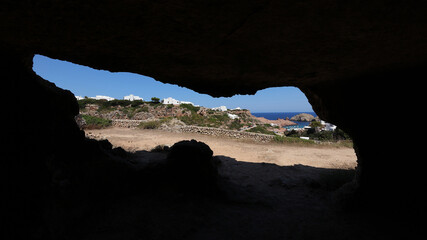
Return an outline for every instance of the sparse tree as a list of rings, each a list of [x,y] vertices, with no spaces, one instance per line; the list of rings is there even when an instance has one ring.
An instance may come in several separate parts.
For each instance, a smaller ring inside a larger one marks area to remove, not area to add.
[[[160,103],[160,99],[156,97],[152,97],[151,100],[153,103]]]
[[[323,127],[323,126],[320,121],[313,121],[310,123],[310,127],[315,128],[319,128]]]

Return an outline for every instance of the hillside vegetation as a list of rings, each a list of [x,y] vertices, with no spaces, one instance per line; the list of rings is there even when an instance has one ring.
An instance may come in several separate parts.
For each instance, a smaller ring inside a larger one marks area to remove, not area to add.
[[[312,129],[301,131],[286,131],[278,126],[270,123],[276,121],[270,121],[263,118],[258,118],[252,115],[249,110],[236,110],[218,111],[203,107],[195,106],[189,104],[171,105],[163,104],[157,101],[146,102],[139,100],[135,101],[123,100],[115,100],[111,101],[90,99],[77,100],[80,108],[80,115],[77,121],[85,121],[84,128],[89,129],[110,127],[113,120],[119,119],[124,120],[142,120],[138,127],[145,129],[157,129],[163,124],[190,125],[204,127],[210,127],[275,135],[274,141],[281,143],[287,143],[312,144],[318,142],[340,142],[349,147],[353,147],[350,137],[340,129],[333,131],[319,131],[320,121],[311,121]],[[290,121],[288,120],[278,119],[277,122]],[[310,140],[301,139],[300,137],[309,137]]]
[[[249,110],[239,110],[217,111],[207,108],[194,106],[190,104],[171,105],[167,105],[157,102],[132,101],[124,100],[115,100],[111,101],[90,99],[78,100],[81,116],[91,116],[90,120],[96,118],[100,123],[100,119],[112,120],[115,119],[141,120],[146,120],[140,125],[144,128],[157,128],[160,124],[172,119],[176,119],[181,121],[187,125],[193,125],[197,126],[221,128],[233,130],[250,129],[250,131],[270,134],[274,134],[273,129],[270,125],[262,124],[252,115]],[[89,117],[82,117],[86,119]]]

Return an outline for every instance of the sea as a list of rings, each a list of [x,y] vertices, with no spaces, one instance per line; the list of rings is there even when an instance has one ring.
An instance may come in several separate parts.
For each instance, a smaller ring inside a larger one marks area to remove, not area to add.
[[[312,115],[315,117],[318,115],[314,112],[254,112],[251,114],[257,117],[263,117],[270,120],[277,120],[278,118],[285,119],[286,119],[287,116],[289,119],[294,116],[301,113],[307,113]],[[311,123],[309,122],[292,121],[294,122],[298,125],[294,126],[289,126],[284,128],[302,128],[309,125]]]

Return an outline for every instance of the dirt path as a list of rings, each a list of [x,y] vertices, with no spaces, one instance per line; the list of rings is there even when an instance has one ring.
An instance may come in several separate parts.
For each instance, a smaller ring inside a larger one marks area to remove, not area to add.
[[[234,139],[208,136],[191,133],[175,133],[157,130],[147,130],[120,128],[110,128],[99,130],[86,130],[86,134],[90,137],[99,139],[106,138],[116,147],[121,147],[129,151],[150,150],[156,146],[162,144],[170,146],[179,141],[194,139],[205,143],[210,146],[215,155],[222,155],[234,158],[238,161],[251,162],[260,162],[271,163],[283,166],[299,164],[316,167],[325,168],[350,169],[355,168],[357,158],[352,148],[320,146],[310,147],[293,146],[284,144],[268,143],[258,143]]]

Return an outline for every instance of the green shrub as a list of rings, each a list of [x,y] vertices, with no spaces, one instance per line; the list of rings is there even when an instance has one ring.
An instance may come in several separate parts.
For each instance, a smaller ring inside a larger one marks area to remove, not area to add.
[[[98,117],[87,115],[81,115],[81,117],[85,120],[86,124],[84,127],[86,129],[98,129],[105,128],[111,126],[112,122],[111,120],[106,119]]]
[[[148,106],[144,106],[140,108],[140,111],[144,112],[148,112],[149,110]]]
[[[78,100],[79,107],[81,111],[82,110],[86,107],[87,104],[95,104],[99,106],[98,112],[99,111],[100,112],[111,111],[113,107],[121,106],[122,107],[126,107],[130,106],[132,108],[137,108],[144,104],[145,103],[141,100],[130,101],[128,100],[120,100],[116,99],[111,101],[103,100],[99,100],[87,98],[80,100]]]
[[[221,122],[225,122],[231,119],[229,118],[228,114],[224,113],[222,114],[216,114],[212,116],[214,118]]]
[[[333,131],[315,131],[315,129],[308,129],[311,131],[308,131],[304,132],[300,135],[310,137],[310,139],[313,139],[321,141],[336,141],[347,140],[351,140],[350,136],[340,129],[339,130],[338,128]]]
[[[171,117],[165,117],[165,118],[158,120],[143,122],[142,122],[137,126],[138,128],[147,129],[155,129],[159,128],[162,124],[167,122],[171,120],[173,118]]]
[[[238,130],[243,127],[243,124],[241,124],[239,119],[236,119],[233,121],[228,125],[229,129],[236,130]]]
[[[164,105],[161,103],[151,102],[149,103],[151,107],[152,106],[155,110],[157,107]]]
[[[147,129],[158,129],[156,128],[160,127],[161,123],[160,121],[150,121],[146,122],[141,122],[138,126],[138,128]]]
[[[151,99],[152,103],[160,103],[160,99],[156,97],[152,97]]]
[[[191,104],[180,104],[180,107],[190,110],[191,112],[195,112],[195,114],[198,110],[199,112],[200,107],[196,107]]]
[[[190,116],[182,116],[178,119],[180,120],[186,124],[189,125],[205,126],[204,119],[204,117],[197,114],[198,113],[193,112],[192,111]]]
[[[128,109],[130,108],[126,108],[121,111],[125,114],[126,114],[126,115],[130,120],[134,115],[134,113],[132,108]]]
[[[313,128],[319,127],[323,127],[323,126],[320,121],[313,121],[308,125]]]
[[[142,105],[144,103],[143,100],[133,100],[135,101],[131,101],[131,107],[138,107]]]
[[[225,114],[217,114],[211,115],[206,118],[207,117],[204,117],[204,121],[206,125],[213,127],[220,127],[221,125],[225,125],[230,119],[227,114],[223,113]]]
[[[321,141],[334,140],[333,136],[333,132],[331,131],[322,131],[320,132],[316,132],[308,136],[311,138],[314,139]]]
[[[115,99],[111,101],[106,101],[102,104],[106,107],[119,106],[123,106],[123,107],[125,106],[132,105],[132,101],[128,100],[123,100]]]
[[[125,114],[126,114],[129,119],[132,119],[136,113],[141,112],[148,112],[148,107],[146,106],[138,106],[132,107],[132,105],[129,107],[123,108],[121,111]]]
[[[266,129],[266,127],[261,125],[259,125],[255,127],[248,130],[247,131],[251,132],[260,133],[264,134],[275,135],[275,133]]]
[[[339,140],[351,140],[351,138],[347,133],[342,130],[338,128],[336,128],[333,133],[334,139]]]
[[[97,100],[93,99],[85,98],[77,101],[78,103],[80,111],[81,110],[85,109],[86,105],[89,104],[97,104]]]

